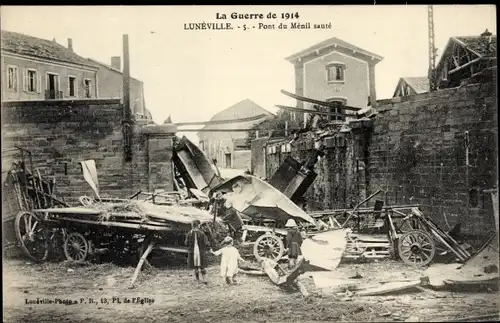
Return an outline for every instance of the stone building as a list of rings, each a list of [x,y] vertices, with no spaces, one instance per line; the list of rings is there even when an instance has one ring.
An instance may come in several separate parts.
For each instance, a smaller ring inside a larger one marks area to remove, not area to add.
[[[199,144],[200,149],[211,159],[216,159],[219,166],[223,168],[227,168],[251,170],[251,155],[250,146],[248,142],[248,132],[246,130],[263,121],[267,117],[273,116],[270,112],[248,99],[246,99],[229,107],[213,116],[209,121],[229,120],[253,117],[263,115],[263,117],[256,120],[234,123],[206,125],[203,129],[215,129],[219,131],[207,132],[202,131],[198,132]],[[225,129],[242,129],[242,132],[234,131],[229,132],[221,131]]]
[[[74,50],[72,39],[68,39],[67,48],[56,42],[9,31],[2,31],[2,76],[2,101],[11,101],[68,99],[75,100],[79,99],[114,98],[122,99],[123,87],[123,75],[121,71],[121,57],[112,57],[110,65],[79,56]],[[146,109],[143,82],[131,76],[130,88],[132,113],[151,120],[151,115]]]
[[[98,67],[86,59],[74,53],[71,39],[68,40],[68,48],[58,44],[55,40],[51,41],[17,33],[3,30],[1,34],[2,45],[1,49],[2,81],[2,101],[58,99],[98,98]]]
[[[378,55],[348,43],[335,37],[326,40],[305,49],[286,58],[295,67],[295,94],[324,101],[337,101],[345,105],[361,108],[365,108],[370,100],[372,107],[376,107],[375,74],[375,65],[384,59]],[[298,108],[311,108],[311,104],[299,102]],[[307,113],[303,117],[292,113],[292,118],[302,118],[307,119]]]

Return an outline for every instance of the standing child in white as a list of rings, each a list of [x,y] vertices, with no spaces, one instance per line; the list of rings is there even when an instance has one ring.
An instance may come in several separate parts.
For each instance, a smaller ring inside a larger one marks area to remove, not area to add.
[[[245,260],[240,256],[239,252],[233,245],[233,239],[230,237],[226,237],[223,242],[223,247],[216,251],[210,250],[213,254],[217,256],[222,255],[220,267],[221,271],[221,277],[224,277],[227,284],[236,283],[235,277],[238,272],[238,260],[243,261]]]

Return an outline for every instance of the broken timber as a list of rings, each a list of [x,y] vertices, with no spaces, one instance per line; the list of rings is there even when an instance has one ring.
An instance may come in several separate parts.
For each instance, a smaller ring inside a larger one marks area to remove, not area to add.
[[[304,257],[300,257],[296,265],[292,270],[288,271],[276,262],[272,260],[267,258],[263,258],[261,265],[262,269],[267,275],[273,283],[283,288],[296,287],[301,293],[304,297],[308,297],[310,294],[302,283],[296,279],[300,276],[302,267],[305,261]]]
[[[344,117],[348,115],[349,114],[340,113],[326,112],[315,110],[310,109],[306,109],[294,107],[279,105],[274,105],[277,107],[284,110],[288,110],[297,112],[301,112],[313,114],[323,115],[327,116]]]
[[[296,99],[300,101],[306,102],[323,106],[334,107],[338,107],[338,103],[336,102],[329,102],[317,100],[305,97],[285,91],[286,90],[281,90],[282,93],[288,96]],[[360,110],[360,108],[353,107],[349,106],[343,105],[340,107],[345,110],[356,111]]]
[[[155,244],[154,241],[151,241],[145,251],[142,255],[136,268],[131,281],[129,288],[131,289],[135,288],[134,284],[142,267],[145,262],[147,262],[147,258],[153,249]]]

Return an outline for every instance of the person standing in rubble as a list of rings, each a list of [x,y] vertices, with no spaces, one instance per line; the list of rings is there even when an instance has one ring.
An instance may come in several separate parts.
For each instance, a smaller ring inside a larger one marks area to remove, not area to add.
[[[241,241],[243,222],[241,218],[237,212],[233,207],[231,200],[226,200],[224,206],[225,210],[225,214],[224,214],[222,219],[224,223],[228,224],[230,234],[234,240],[236,244],[239,244]]]
[[[227,237],[223,240],[221,249],[214,252],[211,248],[210,251],[211,253],[217,256],[221,255],[220,274],[225,280],[228,285],[237,283],[235,279],[238,272],[238,261],[245,261],[241,256],[238,250],[233,245],[233,240],[231,237]]]
[[[209,241],[205,233],[200,230],[201,221],[195,219],[192,223],[192,229],[188,233],[185,240],[185,243],[188,247],[188,266],[190,269],[194,269],[196,281],[200,284],[200,272],[201,274],[201,281],[203,284],[207,284],[206,275],[206,266],[207,262],[206,257],[206,251],[210,249]]]
[[[300,248],[303,240],[302,236],[294,219],[289,219],[285,226],[287,230],[286,245],[288,252],[288,260],[289,258],[288,264],[290,270],[296,265],[298,256],[302,253],[301,252]]]

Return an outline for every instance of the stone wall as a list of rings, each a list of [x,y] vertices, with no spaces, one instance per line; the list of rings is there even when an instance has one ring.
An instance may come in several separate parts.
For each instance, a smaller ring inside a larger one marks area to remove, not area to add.
[[[351,131],[325,139],[326,157],[316,165],[317,178],[306,194],[310,209],[322,209],[350,207],[380,189],[384,192],[373,199],[370,205],[377,199],[384,200],[386,204],[419,204],[424,213],[429,216],[444,230],[448,230],[457,223],[462,223],[462,231],[474,236],[481,236],[493,226],[493,211],[490,194],[482,191],[497,186],[497,118],[496,85],[492,83],[483,83],[402,98],[378,101],[378,115],[370,122],[350,122]],[[287,153],[281,152],[283,143],[266,144],[266,177],[271,177]],[[313,140],[306,138],[298,141],[291,149],[292,156],[303,162],[311,153]],[[469,167],[466,166],[466,135],[469,139]]]
[[[122,126],[123,109],[119,100],[63,100],[59,101],[23,101],[2,103],[2,148],[6,149],[19,146],[32,152],[33,167],[39,169],[42,176],[55,177],[58,196],[71,203],[82,195],[93,196],[92,190],[84,180],[79,162],[88,159],[94,159],[97,167],[101,196],[125,197],[139,190],[147,191],[156,188],[172,188],[171,166],[171,148],[164,146],[161,158],[166,160],[170,168],[161,170],[169,173],[167,177],[162,177],[160,182],[150,178],[151,169],[156,160],[150,160],[155,154],[154,145],[149,144],[151,136],[143,132],[144,125],[134,124],[132,140],[132,161],[128,162],[124,160],[124,144]],[[172,134],[166,140],[171,142]]]
[[[494,218],[490,194],[482,191],[497,186],[497,149],[498,145],[496,85],[489,83],[468,85],[457,88],[413,96],[401,102],[397,99],[379,103],[379,114],[375,121],[369,151],[370,190],[382,189],[387,191],[387,202],[400,204],[417,203],[422,205],[422,210],[433,218],[444,230],[457,223],[462,223],[462,230],[474,235],[479,234],[492,227]],[[466,163],[466,151],[467,135],[469,144],[468,149],[468,167]]]

